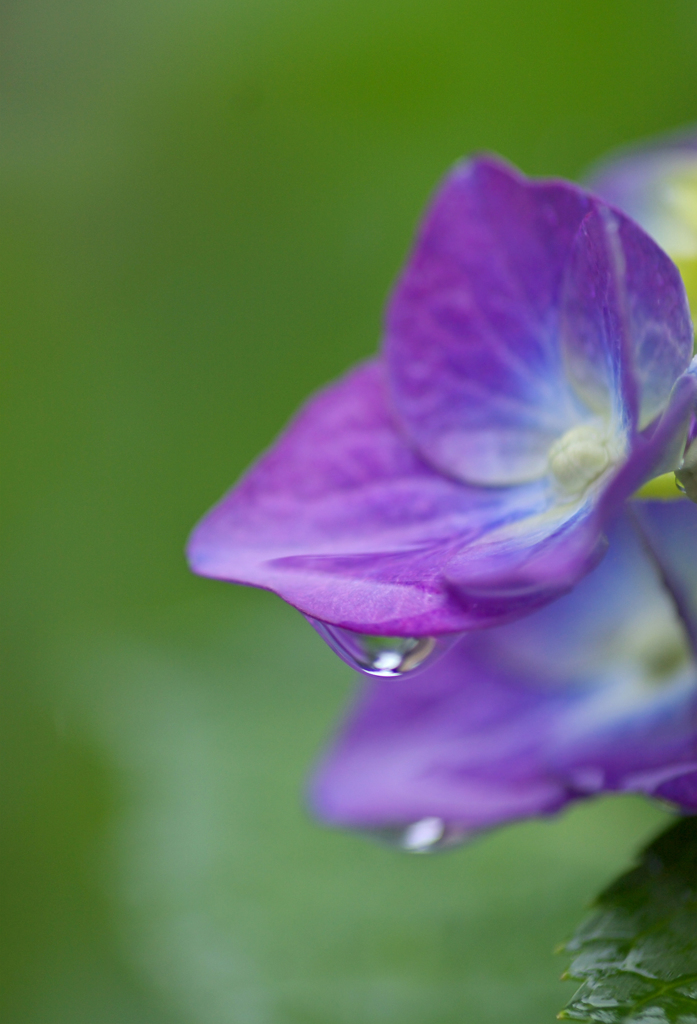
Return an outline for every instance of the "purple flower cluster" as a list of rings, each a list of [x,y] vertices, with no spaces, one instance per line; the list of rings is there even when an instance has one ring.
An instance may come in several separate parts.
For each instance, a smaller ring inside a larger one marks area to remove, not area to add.
[[[506,820],[555,811],[571,800],[603,790],[642,791],[697,811],[697,507],[685,499],[664,503],[633,498],[646,482],[679,467],[693,427],[697,388],[692,326],[682,277],[671,259],[636,222],[592,193],[562,180],[532,181],[496,158],[482,157],[457,165],[437,191],[389,304],[382,352],[312,398],[277,442],[195,529],[189,548],[190,566],[201,575],[269,588],[298,608],[341,656],[373,678],[319,768],[312,786],[312,806],[330,823],[373,830],[411,850],[434,849]]]

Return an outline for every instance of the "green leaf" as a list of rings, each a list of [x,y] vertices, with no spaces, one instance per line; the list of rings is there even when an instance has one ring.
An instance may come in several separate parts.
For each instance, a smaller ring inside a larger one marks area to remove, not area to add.
[[[558,1018],[608,1024],[697,1024],[697,816],[682,819],[665,831],[643,851],[638,866],[621,877],[598,897],[595,911],[564,948],[575,955],[566,976],[584,983]]]

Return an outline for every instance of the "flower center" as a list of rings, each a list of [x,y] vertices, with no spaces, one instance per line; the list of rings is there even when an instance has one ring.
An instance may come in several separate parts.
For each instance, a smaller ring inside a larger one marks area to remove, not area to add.
[[[548,454],[548,466],[560,494],[569,499],[578,496],[612,464],[616,461],[618,453],[613,451],[606,432],[593,424],[583,424],[570,429],[553,443]]]

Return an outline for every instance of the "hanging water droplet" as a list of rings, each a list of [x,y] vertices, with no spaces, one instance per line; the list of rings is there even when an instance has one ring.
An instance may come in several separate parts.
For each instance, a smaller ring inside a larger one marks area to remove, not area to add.
[[[445,823],[442,819],[435,817],[427,817],[412,824],[404,831],[401,844],[402,848],[409,852],[422,852],[436,848],[445,835]]]
[[[370,830],[366,833],[382,844],[413,854],[428,854],[453,848],[462,845],[469,840],[471,833],[461,826],[447,822],[439,817],[425,817],[408,825]]]
[[[438,637],[386,637],[359,633],[306,616],[310,623],[334,651],[353,668],[366,674],[383,677],[398,677],[429,665],[448,650],[460,634],[450,634]]]

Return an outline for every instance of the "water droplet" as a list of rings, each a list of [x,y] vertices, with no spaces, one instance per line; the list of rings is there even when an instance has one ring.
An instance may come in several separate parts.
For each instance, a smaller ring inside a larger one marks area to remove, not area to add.
[[[428,854],[453,848],[462,845],[470,839],[471,833],[463,827],[453,823],[449,823],[439,817],[425,817],[408,825],[369,830],[367,834],[384,845],[412,854]]]
[[[408,637],[386,637],[359,633],[306,616],[310,623],[334,651],[353,668],[368,675],[383,677],[398,677],[430,665],[449,649],[461,634],[450,634],[442,636]]]

